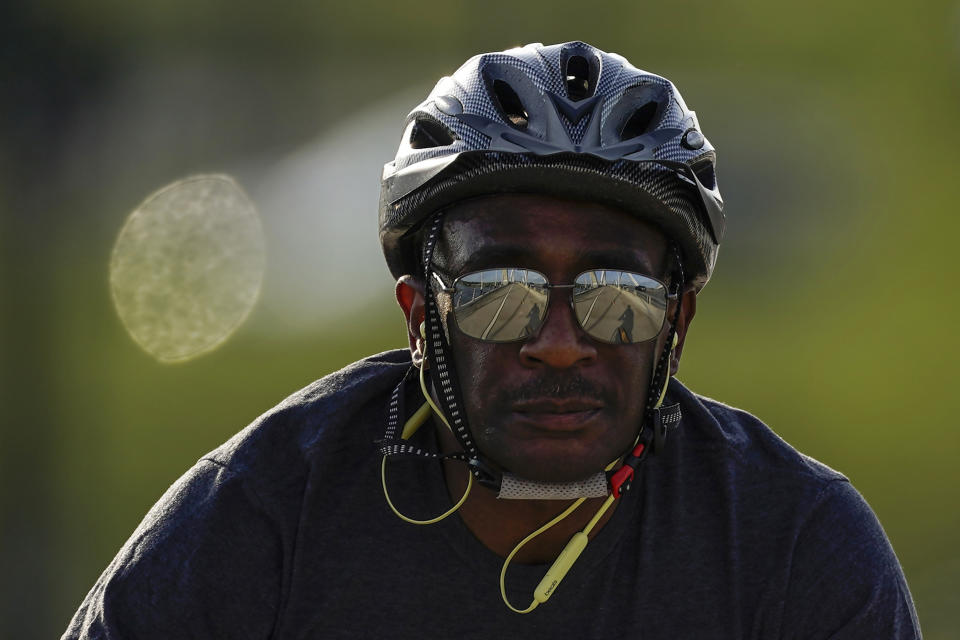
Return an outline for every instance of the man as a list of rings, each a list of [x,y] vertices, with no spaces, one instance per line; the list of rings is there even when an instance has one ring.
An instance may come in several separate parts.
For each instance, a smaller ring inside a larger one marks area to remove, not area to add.
[[[199,462],[157,504],[89,593],[64,637],[95,638],[580,637],[705,638],[918,638],[919,626],[899,564],[874,514],[842,475],[796,452],[750,415],[694,394],[674,379],[696,308],[696,296],[712,273],[724,226],[712,148],[672,84],[582,42],[533,46],[472,58],[411,113],[397,157],[384,168],[380,215],[381,239],[408,328],[409,351],[380,354],[326,377],[291,397]]]

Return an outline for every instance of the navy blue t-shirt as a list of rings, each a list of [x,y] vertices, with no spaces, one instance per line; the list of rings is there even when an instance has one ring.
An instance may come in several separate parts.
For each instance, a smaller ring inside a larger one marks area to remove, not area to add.
[[[498,584],[502,559],[478,542],[457,516],[427,527],[404,523],[387,508],[380,483],[380,456],[373,442],[383,435],[389,394],[410,365],[408,352],[392,351],[360,361],[299,391],[202,459],[165,493],[100,577],[71,622],[63,638],[229,638],[521,638],[737,638],[913,639],[921,636],[909,590],[891,546],[870,507],[842,475],[795,451],[752,415],[693,394],[673,379],[667,401],[680,403],[684,416],[662,452],[647,458],[629,492],[547,603],[525,616],[508,611],[501,600]],[[390,463],[389,485],[394,501],[416,518],[439,514],[450,507],[441,469],[436,462],[413,459]],[[507,578],[510,601],[525,607],[547,566],[511,565]]]

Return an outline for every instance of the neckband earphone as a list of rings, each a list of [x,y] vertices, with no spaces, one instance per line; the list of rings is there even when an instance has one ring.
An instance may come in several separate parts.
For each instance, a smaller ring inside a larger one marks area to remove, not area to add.
[[[651,442],[667,424],[661,424],[659,410],[664,400],[670,376],[667,375],[655,406],[657,422],[653,429],[655,433],[647,435],[642,427],[629,453],[619,457],[607,465],[604,471],[608,475],[618,464],[622,466],[609,477],[610,491],[603,503],[583,529],[574,534],[552,564],[534,591],[534,598],[526,609],[519,609],[513,606],[506,594],[505,580],[508,567],[514,556],[529,542],[572,514],[588,498],[580,496],[562,512],[519,542],[504,560],[500,574],[500,592],[505,605],[515,613],[529,613],[539,605],[547,601],[587,546],[589,535],[612,505],[629,487],[637,468],[647,455]],[[399,439],[407,442],[432,414],[436,415],[447,430],[453,431],[442,411],[436,405],[426,385],[424,373],[427,355],[424,351],[418,378],[425,401],[405,423]],[[389,495],[386,479],[386,462],[389,454],[384,450],[381,466],[381,481],[385,497],[389,507],[399,518],[411,524],[424,525],[437,523],[458,511],[468,498],[473,486],[473,473],[468,471],[467,485],[461,497],[449,510],[431,519],[417,520],[402,514],[394,505]],[[674,332],[670,352],[678,345],[678,336]],[[425,338],[425,325],[421,323],[420,328],[421,336]],[[675,421],[679,420],[678,408]]]
[[[421,390],[426,401],[420,407],[404,424],[400,439],[405,441],[410,439],[416,432],[429,418],[431,413],[437,416],[447,429],[451,428],[446,418],[434,402],[426,386],[423,362],[419,369],[419,378]],[[460,499],[447,511],[433,518],[422,520],[413,519],[400,512],[393,503],[388,492],[386,480],[386,464],[388,455],[384,453],[381,463],[381,481],[384,494],[388,505],[395,515],[409,523],[419,525],[427,525],[437,523],[456,512],[466,501],[473,487],[473,474],[468,472],[467,486]],[[422,324],[421,324],[421,333],[425,332]]]

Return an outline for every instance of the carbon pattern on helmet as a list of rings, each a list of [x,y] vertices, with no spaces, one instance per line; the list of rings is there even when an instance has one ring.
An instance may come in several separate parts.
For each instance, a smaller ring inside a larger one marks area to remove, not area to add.
[[[704,210],[701,193],[676,176],[678,172],[652,166],[648,160],[680,163],[688,167],[702,159],[715,160],[713,148],[707,140],[701,148],[692,151],[681,144],[682,133],[693,126],[699,130],[697,118],[668,79],[635,68],[621,56],[604,52],[579,41],[549,46],[536,44],[503,52],[475,55],[450,77],[441,78],[427,99],[410,112],[406,121],[427,117],[438,121],[458,137],[451,145],[413,150],[406,139],[402,140],[395,159],[384,167],[380,209],[380,235],[388,265],[395,277],[407,272],[417,260],[395,254],[405,251],[400,245],[400,236],[416,228],[430,213],[457,200],[489,193],[516,191],[563,195],[555,186],[560,181],[544,175],[545,170],[634,184],[639,203],[621,202],[630,196],[619,184],[617,197],[608,197],[602,180],[594,180],[577,190],[579,198],[613,203],[641,216],[649,217],[653,209],[647,195],[663,204],[654,219],[682,245],[696,286],[700,289],[711,276],[719,244],[710,233],[711,218]],[[670,137],[654,148],[648,158],[605,160],[579,150],[592,118],[599,117],[600,145],[606,147],[622,142],[610,133],[619,131],[630,112],[617,107],[628,96],[646,86],[667,101],[658,108],[659,119],[651,125],[652,131],[671,130]],[[517,93],[529,117],[523,133],[548,142],[548,153],[491,151],[492,138],[466,123],[462,118],[439,110],[434,99],[444,96],[456,98],[462,106],[462,112],[511,127],[496,104],[490,86],[494,79],[503,79]],[[584,116],[573,123],[569,117],[560,117],[567,140],[546,137],[545,125],[556,100],[548,94],[566,97],[567,89],[561,66],[564,50],[592,55],[600,66],[593,97],[601,103],[593,116]],[[389,178],[419,170],[428,167],[421,177],[408,178],[405,188],[395,188]],[[499,187],[488,179],[470,188],[468,182],[498,174],[505,179]],[[525,178],[510,178],[506,172],[527,168],[537,168]],[[710,191],[722,213],[722,202],[717,188]],[[672,212],[672,222],[664,213]]]
[[[480,155],[462,155],[448,173],[386,209],[390,216],[385,227],[395,233],[401,233],[402,221],[409,218],[410,212],[426,209],[433,211],[465,198],[478,195],[472,192],[479,186],[482,194],[529,192],[550,194],[605,203],[625,210],[659,225],[667,235],[676,239],[682,248],[688,273],[693,274],[689,281],[699,287],[705,282],[701,274],[711,272],[717,256],[717,247],[706,228],[698,221],[700,215],[689,193],[691,186],[675,178],[673,171],[656,164],[624,161],[609,163],[591,156],[568,154],[548,156],[487,152]],[[544,172],[569,175],[573,180],[557,180],[547,189],[542,188]],[[399,273],[416,273],[414,264],[403,264]],[[603,194],[597,191],[598,183],[604,186]]]

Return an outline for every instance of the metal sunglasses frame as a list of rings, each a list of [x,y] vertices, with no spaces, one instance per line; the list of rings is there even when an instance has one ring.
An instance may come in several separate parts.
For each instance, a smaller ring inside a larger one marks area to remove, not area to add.
[[[554,289],[574,289],[579,283],[552,283],[542,272],[522,267],[492,267],[479,269],[454,277],[431,263],[431,272],[437,289],[453,297],[458,282],[462,279],[478,273],[492,271],[522,271],[536,274],[544,279],[545,284],[537,284],[536,286],[547,290],[547,308],[533,333],[503,340],[499,340],[480,337],[469,334],[458,325],[458,330],[468,337],[488,343],[509,343],[526,341],[537,331],[541,329],[547,318],[549,311],[550,291]],[[679,299],[679,288],[672,290],[660,279],[640,272],[610,268],[590,268],[578,273],[575,280],[585,274],[592,272],[615,272],[637,276],[656,282],[664,289],[666,301]],[[639,341],[619,342],[603,339],[590,332],[583,324],[577,313],[572,293],[567,299],[573,315],[583,332],[592,339],[605,344],[639,344],[656,338],[659,331],[652,336]],[[667,317],[667,310],[665,306],[660,326],[661,331]],[[451,280],[452,284],[448,286],[441,277],[441,273]],[[458,307],[451,306],[455,318]],[[613,287],[618,285],[604,284],[600,287]]]

